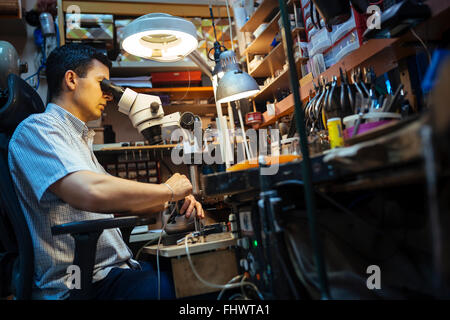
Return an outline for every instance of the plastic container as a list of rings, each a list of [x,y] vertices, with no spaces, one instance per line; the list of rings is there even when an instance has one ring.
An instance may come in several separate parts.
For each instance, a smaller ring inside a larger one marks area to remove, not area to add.
[[[309,18],[306,18],[306,22],[305,25],[307,30],[310,30],[313,26],[314,28],[311,17],[307,17]]]
[[[325,54],[324,53],[324,57],[325,65],[327,69],[334,65],[337,61],[336,59],[335,52],[334,48],[333,48]]]
[[[349,32],[353,29],[356,28],[356,23],[354,15],[352,10],[352,15],[350,19],[347,21],[341,24],[334,26],[331,35],[331,40],[334,45],[337,42]]]
[[[316,54],[325,52],[332,44],[330,38],[329,33],[325,28],[320,29],[315,35],[311,37],[310,44],[308,51],[310,55],[310,56],[314,56]]]
[[[306,19],[310,18],[311,14],[311,7],[309,3],[303,10],[305,19]]]
[[[334,54],[336,62],[340,61],[340,60],[353,51],[359,48],[360,46],[360,42],[357,30],[355,28],[353,31],[336,44],[333,50],[334,50]]]
[[[299,137],[291,137],[293,138],[289,138],[281,140],[281,154],[284,155],[300,155],[300,144]]]

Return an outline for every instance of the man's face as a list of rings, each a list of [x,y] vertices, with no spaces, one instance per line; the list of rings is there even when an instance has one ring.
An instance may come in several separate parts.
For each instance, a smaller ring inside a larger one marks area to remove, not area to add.
[[[79,110],[79,115],[81,120],[86,122],[98,119],[101,115],[106,106],[107,101],[111,100],[110,96],[104,94],[101,89],[100,82],[104,79],[109,79],[109,69],[98,60],[93,59],[85,77],[77,77],[77,86],[73,96]]]

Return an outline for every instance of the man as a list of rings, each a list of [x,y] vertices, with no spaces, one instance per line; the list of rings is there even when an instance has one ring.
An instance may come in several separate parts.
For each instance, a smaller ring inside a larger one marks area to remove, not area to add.
[[[69,297],[70,292],[66,283],[68,277],[67,268],[73,263],[74,241],[70,235],[52,236],[51,226],[70,222],[105,218],[114,213],[148,214],[160,211],[168,201],[185,200],[180,212],[190,217],[195,207],[198,217],[205,218],[201,204],[191,195],[192,185],[184,175],[175,174],[163,184],[150,184],[131,181],[108,175],[98,162],[92,150],[93,132],[88,129],[85,123],[99,118],[107,103],[112,98],[101,91],[100,82],[104,79],[109,79],[110,60],[88,45],[72,44],[55,49],[48,57],[46,67],[49,103],[44,113],[31,115],[19,125],[10,140],[8,162],[18,197],[27,220],[32,236],[35,260],[33,299],[64,299]],[[151,266],[133,261],[130,249],[126,246],[118,229],[104,230],[98,242],[93,276],[95,299],[151,299],[157,297],[155,272]],[[162,275],[161,298],[174,298],[169,275]]]

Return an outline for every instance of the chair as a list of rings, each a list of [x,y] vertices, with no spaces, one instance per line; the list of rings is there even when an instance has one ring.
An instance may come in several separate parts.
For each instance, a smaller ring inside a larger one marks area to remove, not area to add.
[[[33,247],[30,232],[16,194],[10,174],[7,160],[9,140],[18,124],[31,114],[43,112],[45,108],[39,96],[34,89],[27,84],[24,80],[13,74],[9,74],[7,82],[7,94],[0,98],[0,231],[0,298],[12,295],[18,300],[31,299],[33,281],[34,265]],[[131,230],[138,225],[150,224],[154,221],[149,217],[127,216],[123,217],[84,221],[55,226],[51,230],[53,235],[70,234],[75,240],[75,250],[73,264],[79,266],[81,270],[81,289],[71,289],[70,299],[89,299],[92,286],[92,276],[95,259],[95,253],[97,241],[104,229],[115,228],[121,228],[124,239],[128,246]]]

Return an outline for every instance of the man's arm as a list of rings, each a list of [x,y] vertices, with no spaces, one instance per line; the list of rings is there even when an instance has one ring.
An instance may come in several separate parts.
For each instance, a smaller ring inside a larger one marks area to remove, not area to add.
[[[154,184],[142,183],[119,178],[113,176],[95,173],[90,171],[78,171],[68,175],[54,183],[49,188],[50,191],[75,208],[92,212],[111,213],[129,212],[134,214],[155,211],[162,208],[167,201],[173,200],[175,201],[183,199],[192,192],[192,186],[188,179],[183,175],[175,174],[166,182],[170,188],[163,184]],[[172,199],[172,189],[174,194]]]

